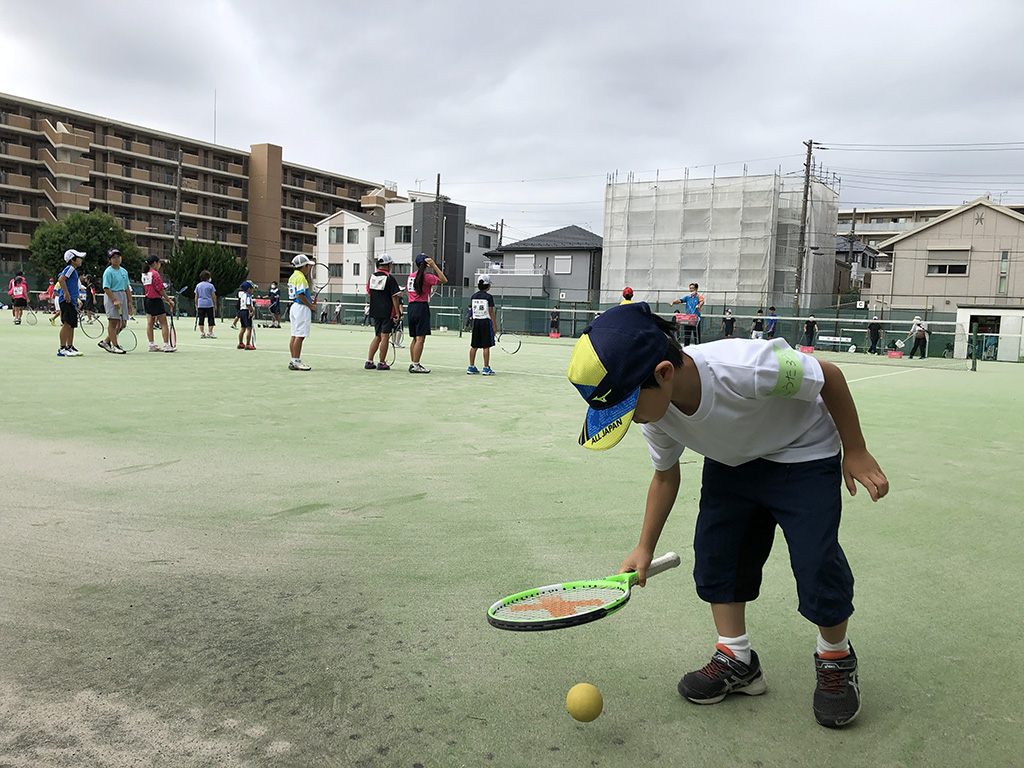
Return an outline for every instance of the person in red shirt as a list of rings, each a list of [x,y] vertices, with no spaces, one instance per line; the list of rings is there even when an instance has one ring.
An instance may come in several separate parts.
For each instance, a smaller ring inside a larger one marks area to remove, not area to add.
[[[160,274],[161,259],[153,254],[146,259],[147,268],[142,274],[142,281],[145,295],[144,304],[147,317],[147,336],[149,343],[149,351],[174,352],[175,348],[171,346],[169,338],[169,326],[164,305],[165,301],[173,310],[174,298],[167,295],[164,283]],[[154,343],[154,322],[159,322],[164,345],[162,349]]]
[[[408,312],[409,335],[412,339],[410,347],[411,363],[409,367],[409,373],[430,373],[429,369],[423,366],[420,362],[426,336],[431,334],[431,323],[429,305],[429,298],[433,287],[439,284],[445,284],[449,282],[443,272],[430,257],[421,254],[415,258],[416,271],[408,276],[407,291],[409,299]],[[427,269],[432,270],[433,274],[429,273]]]

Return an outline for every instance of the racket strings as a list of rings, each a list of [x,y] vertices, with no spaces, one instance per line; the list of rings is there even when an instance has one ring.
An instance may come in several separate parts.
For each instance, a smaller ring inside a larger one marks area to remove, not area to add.
[[[494,611],[494,616],[500,619],[519,622],[542,621],[577,616],[605,608],[622,600],[629,593],[623,589],[615,586],[584,585],[579,587],[552,590],[520,599],[503,606]]]

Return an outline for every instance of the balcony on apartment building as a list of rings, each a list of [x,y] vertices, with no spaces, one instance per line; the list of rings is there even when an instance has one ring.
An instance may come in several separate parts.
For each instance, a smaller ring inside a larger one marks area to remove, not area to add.
[[[46,196],[52,205],[58,208],[73,208],[77,210],[88,211],[90,207],[90,199],[93,192],[93,188],[86,186],[79,186],[74,192],[57,190],[51,181],[46,177],[38,179],[38,187]]]
[[[46,147],[41,147],[38,152],[38,158],[44,165],[49,173],[55,177],[68,177],[83,182],[88,181],[93,166],[86,160],[58,161]]]
[[[10,232],[0,229],[0,244],[23,248],[28,248],[32,237],[30,234],[15,232]]]
[[[15,218],[30,219],[34,219],[31,206],[26,204],[22,204],[5,201],[0,201],[0,216]]]
[[[54,148],[65,148],[82,153],[88,152],[93,139],[93,134],[87,131],[76,129],[59,122],[54,126],[47,118],[39,121],[42,132]]]
[[[8,113],[4,112],[0,112],[0,124],[7,125],[14,128],[27,131],[33,131],[32,119],[28,117]]]
[[[4,156],[13,158],[17,160],[32,160],[30,147],[14,143],[8,141],[0,142],[0,156]]]

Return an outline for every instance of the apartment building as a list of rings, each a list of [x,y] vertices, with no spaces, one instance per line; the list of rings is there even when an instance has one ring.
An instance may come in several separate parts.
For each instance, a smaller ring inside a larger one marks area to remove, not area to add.
[[[258,282],[277,280],[290,274],[290,259],[299,252],[313,253],[316,246],[316,222],[339,210],[361,211],[361,199],[381,184],[283,161],[282,147],[267,143],[251,145],[248,152],[5,94],[0,94],[0,272],[7,273],[23,267],[34,228],[42,221],[58,221],[73,212],[99,209],[115,216],[147,255],[169,256],[177,237],[224,245],[249,262],[250,274]],[[180,195],[178,183],[179,160],[181,173]]]

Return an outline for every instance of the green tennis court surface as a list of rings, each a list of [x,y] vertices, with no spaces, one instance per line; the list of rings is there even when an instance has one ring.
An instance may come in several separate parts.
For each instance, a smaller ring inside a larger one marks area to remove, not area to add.
[[[592,624],[552,633],[511,633],[489,627],[485,610],[495,599],[535,585],[611,574],[636,542],[651,469],[639,429],[608,454],[593,454],[576,445],[584,405],[564,376],[572,341],[527,338],[515,357],[493,351],[494,378],[465,375],[469,339],[450,332],[428,338],[423,359],[431,375],[409,375],[407,351],[392,372],[362,371],[370,331],[316,326],[303,352],[311,373],[288,372],[287,330],[257,329],[257,351],[239,351],[224,324],[217,340],[201,340],[181,321],[178,353],[109,355],[78,335],[82,358],[57,359],[56,328],[13,326],[7,312],[0,315],[3,493],[0,554],[0,766],[571,766],[1016,765],[1022,745],[1016,667],[1021,602],[1021,455],[1023,366],[989,363],[972,372],[852,365],[846,368],[869,442],[893,484],[888,499],[873,505],[863,491],[847,502],[842,539],[858,580],[851,636],[860,657],[864,710],[852,727],[835,732],[817,726],[812,715],[814,629],[797,614],[795,590],[781,537],[767,569],[763,596],[748,609],[751,636],[769,683],[768,694],[699,708],[681,699],[674,688],[682,673],[706,664],[716,638],[708,609],[693,594],[690,543],[699,484],[699,457],[684,454],[683,489],[659,549],[679,551],[684,563],[637,592],[624,612]],[[564,712],[565,693],[578,681],[596,684],[605,697],[604,714],[584,726]]]

